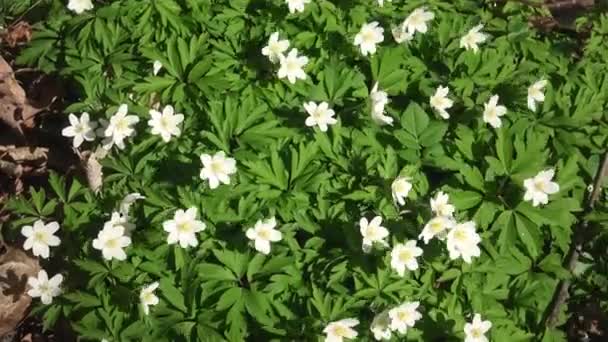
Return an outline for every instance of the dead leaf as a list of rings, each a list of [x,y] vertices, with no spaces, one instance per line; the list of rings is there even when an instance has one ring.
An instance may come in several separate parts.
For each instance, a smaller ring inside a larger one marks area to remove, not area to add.
[[[0,145],[0,172],[14,178],[19,178],[23,176],[35,176],[44,174],[47,170],[47,165],[49,149],[42,147],[17,147],[13,145],[7,146]]]
[[[9,47],[13,48],[19,45],[27,43],[31,40],[32,36],[32,27],[29,23],[24,21],[21,21],[9,27],[8,27],[2,37]]]
[[[22,124],[24,120],[31,120],[38,113],[47,108],[38,108],[33,106],[27,98],[24,90],[17,81],[14,76],[14,72],[8,63],[0,55],[0,120],[6,124],[21,137],[23,136]]]
[[[4,246],[0,253],[0,336],[13,331],[26,315],[32,299],[27,294],[27,279],[31,276],[36,276],[41,269],[37,260],[29,256],[22,250],[8,246]]]

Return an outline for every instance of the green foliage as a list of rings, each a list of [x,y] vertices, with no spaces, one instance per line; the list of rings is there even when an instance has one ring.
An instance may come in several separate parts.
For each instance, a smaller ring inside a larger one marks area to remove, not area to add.
[[[52,251],[53,259],[63,263],[64,294],[43,309],[46,327],[65,315],[83,339],[121,341],[321,341],[323,328],[333,320],[356,316],[362,323],[356,328],[362,341],[373,340],[369,327],[374,315],[407,300],[421,301],[423,319],[408,331],[407,340],[428,341],[463,340],[463,327],[475,312],[492,321],[491,341],[564,340],[561,331],[544,331],[542,319],[558,280],[573,277],[562,266],[584,200],[608,141],[608,65],[605,59],[607,16],[597,18],[583,58],[574,62],[563,46],[527,27],[528,12],[520,4],[496,7],[481,1],[386,1],[382,8],[374,1],[312,1],[301,14],[288,14],[285,1],[223,0],[97,1],[95,10],[74,16],[55,0],[45,22],[38,24],[32,42],[17,60],[73,80],[79,97],[65,112],[89,112],[93,119],[107,118],[121,102],[141,118],[137,136],[128,140],[126,151],[115,150],[103,160],[104,182],[100,193],[94,193],[78,181],[51,174],[48,189],[31,189],[28,197],[12,199],[7,207],[20,217],[11,223],[15,230],[40,218],[60,221],[62,245]],[[482,239],[482,255],[469,264],[449,259],[446,249],[434,240],[425,247],[419,269],[400,278],[390,267],[390,253],[362,254],[359,218],[382,215],[395,243],[416,238],[431,215],[429,200],[439,188],[449,194],[459,221],[475,220]],[[137,191],[147,198],[133,205],[132,221],[136,224],[126,261],[106,261],[90,244],[124,195]],[[294,85],[276,78],[276,69],[260,53],[271,33],[277,31],[310,60],[306,79]],[[199,246],[187,249],[167,245],[162,225],[178,209],[195,207],[208,228],[198,235]],[[211,190],[199,178],[200,154],[222,150],[237,160],[237,171],[230,184]],[[180,137],[165,144],[145,126],[149,106],[170,104],[186,116]],[[395,44],[389,30],[422,3],[437,14],[428,31],[407,44]],[[546,206],[534,207],[523,199],[523,181],[547,168],[555,168],[560,190]],[[275,215],[283,238],[266,257],[254,251],[244,234],[257,220]],[[373,57],[362,57],[352,42],[362,23],[380,20],[386,36]],[[328,101],[339,121],[325,133],[305,126],[303,102]],[[375,82],[391,96],[387,114],[395,118],[394,126],[378,126],[371,120],[368,95]],[[482,122],[483,104],[494,93],[509,110],[499,130]],[[491,36],[476,55],[459,47],[459,38],[480,21]],[[439,85],[449,86],[454,105],[445,121],[430,108],[428,99]],[[549,80],[545,100],[535,114],[526,108],[526,88],[541,77]],[[139,289],[158,280],[160,303],[145,317],[139,305]],[[389,184],[399,175],[409,177],[414,186],[402,208],[394,205]],[[585,273],[590,282],[606,284],[605,276]],[[163,68],[157,76],[151,73],[154,60],[162,61]],[[607,221],[605,213],[592,219]]]

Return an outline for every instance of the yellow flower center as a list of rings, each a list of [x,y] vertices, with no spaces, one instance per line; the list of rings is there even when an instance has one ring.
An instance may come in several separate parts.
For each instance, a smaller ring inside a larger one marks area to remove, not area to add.
[[[270,230],[266,228],[263,228],[258,231],[258,235],[261,239],[265,240],[269,240],[270,236]]]
[[[347,330],[344,326],[338,325],[334,327],[334,335],[338,336],[343,337],[347,335]]]
[[[118,238],[113,238],[115,239],[111,239],[107,240],[106,245],[106,247],[111,248],[117,248],[119,247],[119,243]]]
[[[397,316],[398,316],[399,320],[404,321],[408,320],[410,317],[410,313],[406,311],[400,311]]]
[[[46,239],[46,234],[42,232],[36,232],[34,235],[34,240],[39,241],[45,241]]]
[[[411,251],[409,250],[402,250],[399,254],[399,260],[404,263],[410,261],[413,257],[413,255]]]
[[[534,186],[537,191],[544,192],[545,187],[545,183],[543,181],[537,180],[535,181],[534,182]]]
[[[454,238],[459,241],[462,242],[466,241],[467,239],[467,235],[464,231],[460,230],[456,230],[454,234]]]
[[[218,161],[213,161],[211,164],[211,170],[215,173],[224,173],[224,167],[222,162]]]
[[[444,230],[442,229],[444,228],[442,222],[438,221],[434,221],[436,222],[432,222],[430,225],[431,230],[435,233],[438,233]]]
[[[192,231],[192,228],[190,223],[188,222],[180,222],[179,224],[178,222],[176,229],[177,227],[178,232],[183,233],[188,233]]]

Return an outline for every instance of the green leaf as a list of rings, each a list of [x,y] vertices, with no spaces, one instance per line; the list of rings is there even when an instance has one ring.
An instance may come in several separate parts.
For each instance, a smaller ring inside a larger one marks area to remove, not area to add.
[[[170,280],[164,278],[160,280],[160,286],[161,294],[166,298],[168,303],[179,310],[185,313],[188,311],[185,305],[185,300],[183,295],[180,290],[173,285]]]
[[[458,210],[464,210],[472,208],[478,205],[482,200],[482,195],[477,192],[471,191],[459,191],[453,190],[455,191],[450,192],[450,200]]]
[[[418,142],[420,141],[420,136],[428,126],[429,122],[428,116],[422,108],[416,103],[412,101],[408,106],[402,116],[401,120],[401,124],[404,129]]]
[[[238,278],[229,270],[221,266],[213,264],[208,263],[204,263],[197,266],[197,271],[201,277],[203,281],[211,280],[228,281],[234,281]]]
[[[542,235],[540,231],[538,226],[520,214],[516,214],[515,219],[517,232],[521,241],[523,242],[532,258],[533,259],[537,258],[541,249],[543,244]]]

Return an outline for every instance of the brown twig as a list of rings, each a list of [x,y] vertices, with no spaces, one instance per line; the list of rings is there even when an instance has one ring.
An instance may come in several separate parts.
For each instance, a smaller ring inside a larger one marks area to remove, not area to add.
[[[565,304],[569,297],[569,293],[570,279],[566,279],[561,281],[554,294],[553,299],[547,309],[546,314],[545,322],[544,326],[551,328],[555,327],[558,321],[561,308]],[[573,271],[577,263],[585,241],[585,234],[588,224],[587,220],[583,220],[574,228],[572,242],[565,266],[569,272]],[[601,193],[603,179],[608,176],[608,151],[604,156],[602,165],[598,170],[595,177],[592,191],[588,198],[587,204],[585,210],[586,213],[592,211]]]

